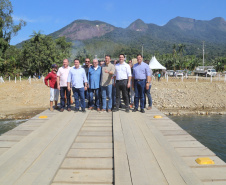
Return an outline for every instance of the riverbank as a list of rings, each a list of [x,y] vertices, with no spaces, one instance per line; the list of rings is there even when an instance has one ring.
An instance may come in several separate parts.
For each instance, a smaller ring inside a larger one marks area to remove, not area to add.
[[[213,114],[226,114],[226,83],[222,81],[214,81],[212,82],[204,80],[200,80],[197,82],[191,78],[182,80],[183,82],[179,79],[169,78],[168,83],[164,78],[160,82],[153,80],[152,85],[151,92],[153,101],[153,105],[167,115],[202,114],[200,115]],[[0,84],[0,119],[26,119],[30,118],[48,108],[49,108],[49,88],[45,86],[42,80],[32,81],[30,85],[26,79],[21,82],[14,83],[13,81]]]

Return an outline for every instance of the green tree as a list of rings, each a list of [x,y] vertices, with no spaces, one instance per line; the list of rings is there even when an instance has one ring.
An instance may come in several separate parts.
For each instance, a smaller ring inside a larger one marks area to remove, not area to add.
[[[4,58],[4,54],[9,47],[9,44],[12,37],[16,35],[21,28],[26,25],[26,22],[21,19],[18,25],[15,25],[12,18],[13,8],[11,2],[8,0],[0,0],[0,57],[3,58]]]

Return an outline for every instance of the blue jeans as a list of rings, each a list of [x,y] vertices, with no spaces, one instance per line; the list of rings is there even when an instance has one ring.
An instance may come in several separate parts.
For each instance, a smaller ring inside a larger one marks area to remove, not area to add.
[[[107,85],[109,86],[101,86],[102,96],[102,104],[103,104],[102,108],[106,110],[106,100],[107,96],[109,98],[108,105],[108,110],[111,110],[112,106],[112,85]]]
[[[99,88],[97,89],[88,89],[89,93],[89,97],[90,107],[94,107],[94,103],[93,98],[94,90],[95,92],[95,104],[97,108],[100,108],[100,104],[99,101],[100,103],[99,96]]]
[[[138,109],[139,99],[140,101],[140,108],[143,109],[144,109],[144,103],[145,97],[144,99],[145,95],[144,97],[145,93],[146,81],[146,79],[142,80],[139,80],[141,81],[135,80],[134,79],[134,84],[135,98],[134,102],[135,104],[135,108]]]
[[[67,106],[67,108],[71,108],[70,96],[71,92],[69,91],[68,91],[67,87],[60,87],[60,108],[65,108],[65,93],[66,91]]]
[[[148,101],[149,107],[152,107],[152,99],[150,91],[151,89],[151,85],[149,85],[149,89],[147,91],[145,88],[145,94],[146,94],[145,98],[144,107],[146,107],[146,95],[148,97]]]
[[[81,108],[84,109],[85,109],[85,100],[84,91],[84,87],[80,88],[78,88],[72,87],[73,94],[75,99],[75,108],[79,109],[79,99],[80,97],[81,104]]]

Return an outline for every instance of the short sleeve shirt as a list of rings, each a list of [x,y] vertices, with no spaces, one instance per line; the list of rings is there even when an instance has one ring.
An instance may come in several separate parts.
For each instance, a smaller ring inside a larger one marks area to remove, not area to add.
[[[115,70],[115,66],[113,64],[109,63],[108,65],[104,64],[102,67],[102,71],[101,82],[101,86],[107,86],[112,84],[112,78],[114,75]],[[114,72],[113,73],[112,75],[108,73],[105,73],[105,69],[106,70],[110,72]]]

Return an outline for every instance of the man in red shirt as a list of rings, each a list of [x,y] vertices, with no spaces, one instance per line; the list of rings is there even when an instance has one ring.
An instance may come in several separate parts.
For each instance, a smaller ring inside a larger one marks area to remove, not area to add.
[[[59,95],[59,90],[57,88],[57,72],[58,66],[55,64],[53,64],[52,67],[52,71],[46,76],[44,80],[45,80],[45,84],[49,87],[50,87],[50,111],[53,111],[53,101],[55,101],[55,109],[59,108],[57,107],[57,103]],[[49,80],[49,84],[48,82]]]

